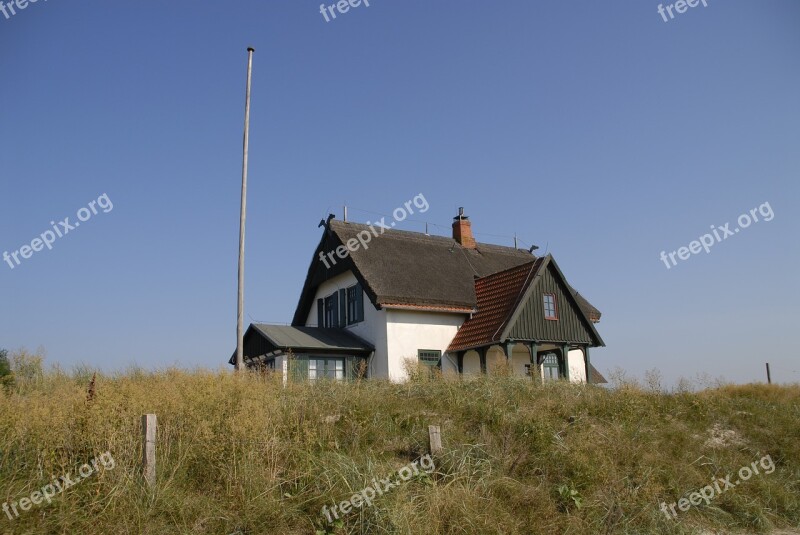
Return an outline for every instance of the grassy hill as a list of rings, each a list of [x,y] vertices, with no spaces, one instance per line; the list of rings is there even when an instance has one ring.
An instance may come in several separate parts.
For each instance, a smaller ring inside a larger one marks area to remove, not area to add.
[[[227,373],[169,371],[97,377],[92,401],[86,402],[90,373],[41,372],[29,365],[0,396],[0,504],[16,502],[17,515],[0,512],[0,533],[295,534],[335,533],[504,534],[678,534],[725,528],[756,534],[800,524],[800,387],[749,385],[667,394],[624,383],[614,390],[561,384],[535,385],[528,381],[500,376],[464,381],[442,379],[395,384],[371,380],[353,384],[283,385],[273,378],[255,375],[237,377]],[[158,414],[157,487],[149,491],[141,480],[141,414]],[[25,512],[20,509],[19,501],[63,475],[77,477],[84,462],[92,468],[88,476]],[[444,452],[411,467],[428,452],[428,425],[441,426]],[[683,498],[697,502],[692,493],[705,488],[705,500],[673,515],[669,506]],[[353,504],[348,515],[341,511],[345,499]],[[372,506],[363,503],[373,489]]]

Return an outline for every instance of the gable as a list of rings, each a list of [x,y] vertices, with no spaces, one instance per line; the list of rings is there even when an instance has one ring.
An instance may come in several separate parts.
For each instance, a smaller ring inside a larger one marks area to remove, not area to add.
[[[552,259],[537,276],[537,280],[531,285],[525,302],[521,303],[504,332],[506,339],[534,340],[539,342],[576,343],[583,343],[591,345],[603,345],[591,323],[580,309],[577,302]],[[545,320],[544,300],[545,293],[555,295],[558,320]]]
[[[479,279],[475,280],[475,289],[478,301],[476,313],[463,324],[449,346],[449,350],[454,351],[473,348],[500,341],[501,331],[511,317],[520,298],[545,260],[540,258],[532,262]]]

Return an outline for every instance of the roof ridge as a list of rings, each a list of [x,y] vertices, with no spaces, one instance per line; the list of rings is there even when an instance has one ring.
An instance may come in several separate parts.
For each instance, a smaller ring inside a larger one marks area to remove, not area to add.
[[[412,239],[422,241],[437,241],[446,242],[454,245],[461,249],[468,250],[451,237],[447,236],[432,234],[426,234],[421,232],[391,228],[384,228],[375,224],[368,225],[363,223],[344,221],[333,219],[329,222],[335,231],[339,229],[345,230],[348,227],[369,230],[379,231],[378,237],[386,237],[394,239]],[[492,243],[480,242],[476,242],[476,248],[479,253],[481,249],[493,249],[499,251],[516,254],[524,252],[526,250],[509,246]]]

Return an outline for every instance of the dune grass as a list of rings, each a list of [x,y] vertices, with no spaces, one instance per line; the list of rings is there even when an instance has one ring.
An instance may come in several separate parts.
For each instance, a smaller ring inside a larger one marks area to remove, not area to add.
[[[726,386],[698,392],[662,393],[625,383],[613,389],[559,384],[538,385],[518,378],[492,376],[465,381],[451,379],[417,380],[400,385],[381,381],[284,385],[272,376],[202,371],[130,372],[113,376],[97,375],[93,400],[86,402],[91,370],[37,372],[33,365],[0,394],[0,503],[16,501],[107,451],[114,457],[114,469],[102,469],[46,503],[35,505],[12,520],[0,512],[0,533],[293,534],[337,533],[416,534],[683,534],[714,527],[764,534],[774,527],[800,526],[800,386]],[[444,449],[430,475],[421,472],[374,500],[374,506],[356,509],[330,525],[321,512],[427,453],[428,425],[441,425]],[[669,521],[659,507],[661,502],[671,503],[768,455],[775,471],[758,475]],[[158,414],[157,487],[149,491],[140,480],[141,414]]]

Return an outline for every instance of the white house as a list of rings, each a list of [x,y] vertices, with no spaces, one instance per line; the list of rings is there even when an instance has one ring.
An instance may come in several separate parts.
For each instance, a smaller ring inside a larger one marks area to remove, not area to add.
[[[386,229],[335,220],[332,215],[324,225],[323,235],[312,259],[291,326],[251,324],[245,335],[244,351],[247,367],[267,367],[283,372],[286,379],[314,380],[322,378],[345,380],[365,372],[367,376],[401,381],[407,378],[407,361],[438,368],[445,374],[488,374],[500,364],[510,366],[515,373],[545,380],[564,379],[574,382],[606,382],[590,362],[590,347],[605,346],[594,325],[602,314],[569,285],[552,256],[538,257],[527,250],[475,242],[469,219],[461,212],[454,218],[452,238]]]

